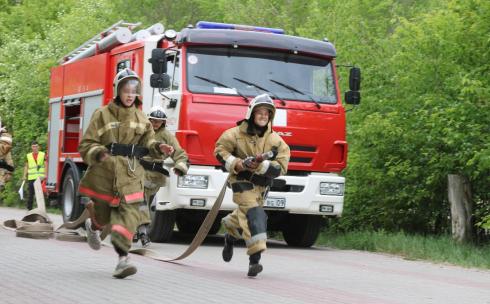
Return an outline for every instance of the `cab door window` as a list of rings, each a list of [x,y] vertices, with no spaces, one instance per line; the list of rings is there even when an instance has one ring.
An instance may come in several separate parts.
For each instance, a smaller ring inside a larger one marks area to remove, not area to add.
[[[180,70],[180,53],[176,51],[172,51],[174,52],[167,53],[167,74],[170,76],[171,86],[169,90],[178,90],[180,86],[180,77],[181,73]]]

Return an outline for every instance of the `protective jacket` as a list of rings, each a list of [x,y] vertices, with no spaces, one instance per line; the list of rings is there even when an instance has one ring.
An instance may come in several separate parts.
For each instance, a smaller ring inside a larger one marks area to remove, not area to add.
[[[249,156],[255,156],[273,150],[277,150],[277,156],[272,160],[265,160],[254,170],[248,170],[255,176],[257,176],[255,187],[259,186],[264,187],[272,184],[272,179],[277,177],[286,173],[290,156],[290,151],[289,147],[279,135],[271,129],[271,124],[269,123],[268,127],[263,136],[261,137],[256,134],[250,134],[247,132],[248,128],[248,120],[241,120],[236,127],[226,130],[217,141],[215,151],[217,159],[224,165],[225,169],[231,173],[230,180],[230,186],[239,181],[245,181],[241,176],[246,174],[236,172],[235,167],[238,161]],[[247,180],[253,183],[255,179],[249,178]]]
[[[143,191],[144,185],[144,169],[134,157],[114,155],[101,162],[99,158],[103,152],[110,152],[106,145],[115,143],[142,146],[148,148],[151,156],[156,158],[164,155],[159,151],[158,143],[154,138],[154,132],[150,123],[143,113],[134,106],[127,108],[112,102],[106,106],[94,112],[89,125],[82,139],[78,148],[84,161],[89,167],[80,183],[79,192],[96,200],[103,201],[112,206],[118,206],[122,198],[127,203],[135,203],[143,201],[144,197]]]
[[[0,133],[0,155],[3,156],[7,155],[11,150],[12,148],[12,137],[9,133],[5,132],[1,132],[3,133]]]
[[[6,165],[1,167],[0,168],[0,186],[2,185],[10,179],[12,173],[10,169],[12,169],[14,165],[11,154],[12,144],[12,136],[6,132],[2,132],[0,135],[0,162]],[[10,167],[9,169],[2,167]]]
[[[163,127],[155,131],[155,139],[159,142],[167,144],[174,148],[174,153],[170,156],[174,162],[174,167],[179,170],[184,174],[186,174],[188,170],[188,157],[185,151],[181,147],[179,143],[173,134],[169,131]],[[161,173],[153,171],[147,170],[145,173],[145,185],[150,189],[159,188],[164,186],[166,182],[165,176]],[[164,159],[164,157],[155,158],[147,157],[142,158],[147,161],[154,162],[162,162]]]

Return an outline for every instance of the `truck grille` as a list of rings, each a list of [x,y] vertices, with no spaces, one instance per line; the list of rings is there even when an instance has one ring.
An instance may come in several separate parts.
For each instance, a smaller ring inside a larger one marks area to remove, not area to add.
[[[300,157],[291,157],[290,160],[290,162],[303,163],[310,163],[312,160],[312,158]]]
[[[290,162],[299,163],[311,163],[313,159],[314,153],[317,149],[317,147],[313,146],[294,145],[290,145],[291,155]],[[300,154],[302,156],[293,156],[296,154]],[[306,157],[304,156],[309,156],[311,155],[313,157]],[[310,155],[305,155],[305,154],[309,154]]]
[[[291,145],[289,146],[291,151],[311,152],[315,152],[316,151],[316,147],[312,146],[307,146],[295,145]]]
[[[270,189],[270,191],[279,192],[301,192],[304,190],[304,186],[300,185],[294,185],[284,184],[286,185],[279,186],[275,186],[273,185]]]

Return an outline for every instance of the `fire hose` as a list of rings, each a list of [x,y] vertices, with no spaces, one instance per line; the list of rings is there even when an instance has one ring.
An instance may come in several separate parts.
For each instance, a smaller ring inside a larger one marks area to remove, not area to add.
[[[3,223],[3,227],[16,232],[16,236],[39,239],[47,239],[55,237],[58,241],[86,241],[86,235],[83,228],[86,219],[90,217],[90,213],[89,208],[85,208],[84,212],[74,221],[65,223],[55,230],[51,221],[45,211],[45,204],[39,177],[34,184],[36,199],[39,208],[31,210],[21,221],[13,220],[8,220]],[[229,174],[213,206],[206,216],[194,238],[188,248],[180,255],[174,258],[169,258],[161,256],[151,249],[142,248],[130,249],[130,253],[137,254],[157,260],[165,262],[170,262],[184,259],[190,255],[202,244],[213,224],[216,218],[224,198],[229,178]],[[272,159],[277,155],[277,151],[272,150],[254,157],[249,157],[244,160],[245,167],[250,167],[252,162],[261,162],[265,160]],[[109,233],[110,225],[106,225],[101,234],[101,239],[104,239]]]
[[[86,219],[89,218],[89,212],[87,208],[75,221],[65,223],[55,230],[52,222],[46,213],[44,200],[42,193],[40,180],[39,179],[34,183],[36,194],[36,200],[38,204],[38,208],[32,210],[21,220],[8,220],[3,223],[3,228],[16,232],[16,237],[22,237],[38,239],[45,239],[54,238],[61,241],[86,241],[86,236],[85,231],[80,227],[83,227]],[[169,258],[161,256],[156,252],[150,249],[142,248],[131,249],[129,252],[151,258],[159,261],[170,262],[184,259],[190,255],[202,244],[213,224],[216,218],[224,198],[228,181],[227,178],[213,206],[208,213],[205,218],[194,238],[187,249],[181,254],[174,258]],[[109,233],[109,225],[106,225],[101,234],[103,240]]]

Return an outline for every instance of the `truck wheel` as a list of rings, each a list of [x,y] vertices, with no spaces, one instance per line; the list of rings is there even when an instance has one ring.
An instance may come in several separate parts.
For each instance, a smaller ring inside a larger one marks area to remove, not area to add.
[[[321,227],[322,221],[322,216],[312,215],[289,214],[288,219],[282,230],[283,237],[289,246],[300,247],[308,247],[312,246],[315,242],[318,236]]]
[[[175,223],[176,215],[176,210],[158,211],[152,211],[151,212],[152,208],[150,208],[150,213],[153,213],[151,222],[149,230],[149,234],[151,241],[156,242],[167,242],[171,239],[173,232]]]
[[[77,193],[78,186],[79,182],[79,173],[74,171],[73,167],[69,167],[65,173],[63,180],[61,194],[60,199],[60,203],[62,211],[63,222],[73,221],[79,217],[83,210],[83,207],[80,202],[80,197]]]

